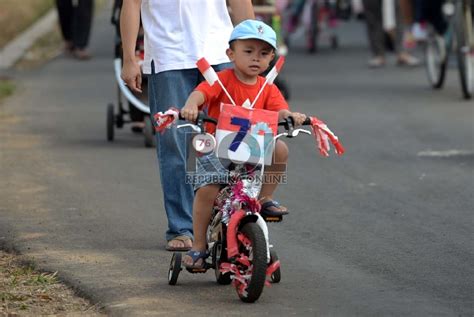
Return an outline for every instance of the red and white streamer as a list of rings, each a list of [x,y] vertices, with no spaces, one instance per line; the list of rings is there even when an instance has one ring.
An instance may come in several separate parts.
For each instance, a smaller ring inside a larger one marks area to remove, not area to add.
[[[324,122],[316,117],[311,117],[311,124],[318,146],[319,151],[322,156],[329,157],[330,143],[331,142],[337,155],[341,155],[346,151],[342,145],[339,141],[338,137],[330,130]]]
[[[164,112],[159,112],[154,115],[155,125],[155,131],[158,132],[164,132],[165,129],[171,127],[171,125],[179,119],[179,113],[180,113],[179,109],[173,107]]]

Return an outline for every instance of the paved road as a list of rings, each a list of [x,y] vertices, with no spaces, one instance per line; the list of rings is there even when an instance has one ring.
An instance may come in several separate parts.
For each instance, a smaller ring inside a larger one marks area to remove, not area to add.
[[[362,25],[356,22],[344,26],[341,35],[341,50],[331,52],[323,43],[320,55],[307,56],[297,43],[284,68],[284,76],[291,86],[293,108],[318,115],[337,133],[347,148],[346,156],[324,159],[318,156],[311,138],[301,138],[290,142],[291,155],[287,185],[280,188],[278,198],[291,208],[292,214],[281,224],[270,225],[270,234],[282,262],[282,283],[266,289],[257,304],[247,305],[240,302],[232,288],[215,285],[212,272],[194,276],[183,273],[176,287],[167,286],[167,268],[171,254],[164,250],[163,236],[166,227],[154,151],[143,147],[143,137],[132,134],[128,128],[118,131],[116,143],[105,142],[105,111],[107,103],[116,100],[112,68],[113,31],[106,12],[96,20],[93,42],[94,60],[84,63],[60,57],[39,70],[18,75],[21,82],[20,92],[0,107],[0,242],[35,258],[41,268],[54,271],[83,294],[102,304],[113,315],[190,315],[301,316],[434,316],[472,315],[474,294],[473,200],[474,176],[474,103],[461,100],[455,70],[451,69],[445,90],[435,92],[428,88],[423,68],[413,70],[388,66],[377,71],[365,68],[367,53]]]

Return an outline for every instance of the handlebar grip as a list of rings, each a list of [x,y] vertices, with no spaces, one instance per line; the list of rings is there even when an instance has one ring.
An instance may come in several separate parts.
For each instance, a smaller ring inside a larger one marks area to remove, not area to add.
[[[302,124],[303,125],[311,125],[311,117],[307,116],[305,120]]]
[[[202,111],[200,111],[196,120],[194,123],[197,124],[199,124],[199,122],[207,122],[217,125],[217,120],[213,118],[208,116],[207,114]],[[179,120],[185,120],[185,119],[181,114],[181,112],[179,112],[178,116]]]

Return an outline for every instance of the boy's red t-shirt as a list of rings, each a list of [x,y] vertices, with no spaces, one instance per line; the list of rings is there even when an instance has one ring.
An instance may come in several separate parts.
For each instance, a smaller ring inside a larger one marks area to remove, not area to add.
[[[243,83],[236,77],[233,69],[228,69],[218,72],[218,77],[237,105],[242,106],[248,98],[251,105],[263,85],[265,81],[265,77],[258,76],[256,84],[251,85]],[[221,104],[232,104],[230,100],[217,82],[212,87],[205,81],[197,86],[195,90],[200,91],[205,96],[205,101],[202,108],[207,110],[208,116],[218,119],[221,109]],[[288,104],[275,84],[271,85],[267,84],[253,108],[270,110],[271,111],[277,111],[289,108]],[[213,133],[216,129],[208,124],[208,132]]]

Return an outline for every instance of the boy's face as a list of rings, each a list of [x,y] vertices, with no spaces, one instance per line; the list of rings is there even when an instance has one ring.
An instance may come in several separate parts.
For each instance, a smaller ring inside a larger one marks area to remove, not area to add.
[[[255,39],[248,39],[244,40],[237,40],[232,43],[231,47],[226,51],[229,58],[234,64],[234,70],[240,78],[239,79],[246,81],[253,81],[256,77],[267,69],[275,54],[271,45],[263,41]]]

